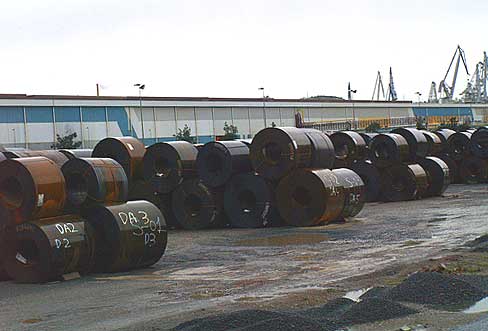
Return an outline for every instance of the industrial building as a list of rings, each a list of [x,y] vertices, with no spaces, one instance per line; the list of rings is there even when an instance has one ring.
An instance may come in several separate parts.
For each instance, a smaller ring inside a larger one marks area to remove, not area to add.
[[[328,99],[218,98],[101,97],[91,96],[67,96],[0,94],[0,143],[7,147],[25,147],[33,149],[43,149],[51,147],[57,135],[63,136],[76,132],[84,148],[91,148],[101,139],[108,136],[122,136],[131,135],[143,140],[146,145],[161,141],[173,140],[177,131],[187,125],[198,143],[204,143],[215,139],[223,135],[225,122],[237,126],[241,138],[251,138],[262,128],[272,126],[295,126],[295,115],[299,114],[305,123],[355,122],[354,128],[362,128],[368,122],[378,120],[424,116],[442,121],[449,117],[477,122],[484,122],[488,113],[488,105],[476,104],[423,104],[408,102],[350,101],[333,98]]]

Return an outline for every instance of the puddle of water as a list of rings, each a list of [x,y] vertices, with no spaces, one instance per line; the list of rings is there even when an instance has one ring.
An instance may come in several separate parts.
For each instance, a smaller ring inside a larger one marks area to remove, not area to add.
[[[345,298],[352,300],[356,302],[361,302],[360,297],[371,289],[372,288],[368,288],[366,289],[362,289],[348,292],[344,295],[344,299]]]
[[[485,298],[479,301],[469,308],[463,311],[464,313],[471,314],[477,313],[488,312],[488,297]]]

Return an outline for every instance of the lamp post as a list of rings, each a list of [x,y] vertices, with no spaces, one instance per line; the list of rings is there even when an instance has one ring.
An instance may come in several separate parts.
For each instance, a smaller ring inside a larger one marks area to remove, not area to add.
[[[145,136],[144,131],[144,123],[142,109],[142,92],[145,88],[145,84],[139,83],[137,83],[133,86],[138,88],[139,100],[139,107],[141,119],[142,138],[144,141]]]
[[[266,104],[266,100],[265,91],[264,87],[261,87],[257,89],[262,91],[263,105],[263,112],[264,126],[266,129],[267,125],[266,110],[265,111]]]
[[[357,128],[355,118],[355,109],[354,105],[353,94],[355,94],[357,93],[357,89],[351,89],[351,86],[349,82],[348,87],[348,97],[349,99],[352,103],[352,114],[353,126],[351,126],[355,129]]]
[[[416,94],[414,95],[417,95],[418,101],[418,107],[420,107],[420,98],[422,95],[422,93],[418,91],[414,93]],[[426,126],[428,129],[428,110],[426,106],[425,111],[425,116]]]

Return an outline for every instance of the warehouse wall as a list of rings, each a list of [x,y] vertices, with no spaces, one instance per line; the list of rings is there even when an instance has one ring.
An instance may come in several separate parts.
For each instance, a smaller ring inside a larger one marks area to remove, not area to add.
[[[250,138],[265,126],[295,126],[295,112],[300,112],[306,122],[329,121],[351,119],[353,115],[353,107],[325,107],[321,108],[277,107],[268,105],[264,114],[263,107],[145,107],[141,107],[89,106],[24,106],[0,106],[0,144],[11,147],[28,147],[34,149],[50,148],[55,140],[56,134],[63,136],[75,132],[85,148],[91,148],[101,139],[108,136],[118,136],[131,135],[143,140],[146,145],[159,141],[173,140],[177,131],[187,125],[199,143],[206,143],[225,133],[223,128],[226,123],[236,125],[242,138]],[[354,106],[355,118],[385,118],[389,111],[393,117],[413,116],[411,106],[387,108],[381,108],[364,105]]]

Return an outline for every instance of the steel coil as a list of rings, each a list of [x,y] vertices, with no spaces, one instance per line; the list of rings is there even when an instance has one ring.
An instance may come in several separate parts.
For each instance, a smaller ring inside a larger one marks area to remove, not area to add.
[[[474,156],[467,156],[461,161],[459,169],[461,182],[467,184],[484,183],[488,183],[488,160],[479,158]]]
[[[381,191],[381,187],[380,182],[381,178],[379,169],[369,160],[354,162],[349,168],[360,176],[365,186],[364,198],[366,202],[374,202],[379,200]]]
[[[57,216],[62,214],[66,199],[65,180],[60,168],[52,161],[44,157],[33,157],[29,158],[20,158],[7,160],[0,162],[0,195],[9,209],[13,212],[15,223],[18,224],[31,219],[50,217]]]
[[[166,194],[172,192],[178,185],[182,183],[183,179],[197,176],[196,167],[196,161],[198,153],[198,149],[190,143],[185,141],[173,141],[175,142],[156,143],[147,148],[146,152],[143,159],[143,167],[144,179],[152,185],[155,192]]]
[[[126,202],[128,198],[128,181],[124,170],[118,162],[112,159],[106,158],[74,158],[65,163],[61,169],[66,181],[67,201],[67,209],[76,209],[86,205],[96,203],[109,204]]]
[[[251,171],[251,163],[249,157],[249,147],[244,143],[237,141],[222,141],[218,142],[209,142],[199,151],[196,161],[196,165],[199,177],[203,183],[209,187],[214,188],[220,187],[226,184],[233,175]]]
[[[129,188],[128,201],[134,201],[143,200],[148,201],[154,204],[154,205],[158,205],[160,201],[158,193],[154,192],[153,186],[148,182],[144,180],[136,180],[129,184]]]
[[[443,153],[447,153],[449,149],[448,140],[451,135],[455,133],[456,133],[456,131],[449,129],[441,129],[434,132],[433,133],[437,135],[440,138],[442,146],[442,151]]]
[[[94,270],[101,272],[118,272],[151,266],[160,260],[165,251],[167,244],[167,233],[165,220],[159,209],[153,204],[147,201],[131,201],[124,204],[107,206],[97,205],[84,210],[83,215],[94,228],[97,240]]]
[[[407,201],[423,197],[428,187],[428,181],[426,172],[420,165],[416,164],[407,165],[403,164],[399,164],[384,169],[381,173],[381,182],[382,200],[388,202]]]
[[[473,135],[472,133],[470,144],[470,148],[473,155],[479,158],[486,159],[488,159],[488,128],[486,127],[480,127]]]
[[[56,217],[33,221],[19,225],[10,232],[8,237],[6,257],[4,265],[7,272],[15,281],[23,283],[42,283],[59,279],[64,274],[75,272],[85,274],[91,271],[94,262],[95,246],[93,229],[82,217],[74,215]]]
[[[340,165],[347,165],[357,160],[361,160],[365,158],[367,154],[367,147],[366,143],[364,139],[359,133],[352,131],[343,131],[339,132],[336,132],[331,135],[330,138],[334,146],[335,153],[337,161],[334,166],[336,167]]]
[[[442,153],[444,148],[441,140],[439,136],[432,132],[425,130],[420,130],[420,131],[425,137],[427,141],[428,145],[428,151],[427,155],[434,155],[432,156],[438,155]]]
[[[461,181],[459,171],[459,164],[448,155],[446,154],[442,154],[437,156],[440,159],[445,162],[449,169],[450,179],[450,183],[453,184],[457,184],[461,183]]]
[[[405,138],[408,144],[409,148],[409,161],[414,161],[418,158],[422,158],[427,156],[429,151],[429,145],[427,140],[424,134],[418,130],[414,128],[397,128],[390,132],[392,133],[399,134]]]
[[[60,149],[59,152],[63,153],[68,159],[81,158],[88,158],[92,157],[92,154],[93,150],[91,149]]]
[[[102,140],[96,145],[92,153],[92,157],[101,158],[111,158],[118,162],[125,170],[125,171],[130,184],[133,180],[143,179],[142,162],[145,151],[145,147],[143,143],[134,137],[110,137]]]
[[[321,131],[313,129],[302,129],[310,140],[312,148],[312,158],[310,166],[312,168],[323,168],[325,169],[334,167],[334,163],[335,155],[334,146],[330,138],[326,134]]]
[[[359,133],[363,138],[365,141],[367,147],[369,146],[374,137],[375,137],[380,133],[370,133],[366,132],[368,133]]]
[[[428,187],[424,197],[441,196],[445,192],[451,181],[448,165],[441,159],[436,157],[426,157],[426,158],[418,160],[418,164],[424,169],[427,175],[428,179]]]
[[[304,130],[292,127],[285,127],[281,128],[266,128],[258,132],[253,139],[250,149],[250,156],[253,168],[258,173],[267,179],[274,180],[278,180],[288,174],[293,169],[310,166],[312,159],[312,145]]]
[[[472,134],[468,132],[458,132],[451,135],[448,139],[448,153],[454,160],[459,161],[468,156],[470,152],[471,138]]]
[[[247,173],[234,176],[226,186],[224,197],[224,208],[232,227],[241,228],[250,228],[269,227],[280,223],[280,219],[276,204],[274,187],[271,182],[267,181],[261,176],[254,173]]]
[[[314,170],[308,169],[297,169],[281,180],[277,188],[276,198],[280,215],[287,224],[295,226],[308,226],[317,225],[339,219],[343,209],[345,198],[343,188],[337,184],[335,176],[331,170],[325,169]]]
[[[157,196],[158,200],[157,207],[159,208],[164,217],[166,221],[167,228],[170,229],[177,229],[181,228],[181,225],[179,224],[173,211],[172,204],[172,195],[170,194],[160,194]]]
[[[364,206],[365,202],[365,187],[364,183],[359,175],[350,169],[343,168],[341,169],[335,169],[332,171],[336,178],[338,185],[343,188],[344,194],[344,204],[341,215],[342,218],[348,218],[353,217],[360,213]]]
[[[370,145],[370,154],[371,160],[375,166],[383,168],[407,161],[409,157],[409,147],[405,138],[398,134],[386,133],[388,134],[379,134],[378,136],[374,137]]]
[[[223,208],[223,199],[222,192],[212,190],[204,184],[199,179],[190,179],[185,181],[172,193],[172,205],[175,216],[182,228],[190,230],[221,227],[225,225],[226,221]]]
[[[5,156],[10,159],[21,158],[40,157],[44,157],[49,159],[56,163],[60,168],[70,159],[66,155],[59,151],[55,150],[18,150],[14,151],[3,152]]]
[[[246,144],[249,148],[252,143],[252,139],[237,139],[237,141],[239,141],[245,144]]]

